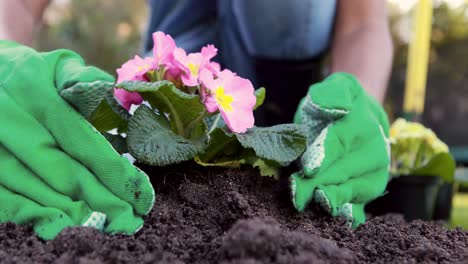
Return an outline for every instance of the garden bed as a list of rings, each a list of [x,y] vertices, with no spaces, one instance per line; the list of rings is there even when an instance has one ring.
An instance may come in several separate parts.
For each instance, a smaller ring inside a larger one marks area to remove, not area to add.
[[[330,262],[334,263],[441,262],[465,262],[468,258],[468,233],[458,229],[449,230],[435,223],[416,221],[407,224],[400,215],[389,215],[374,218],[354,231],[345,226],[344,221],[331,218],[317,208],[311,208],[302,214],[296,213],[290,202],[287,188],[270,178],[258,176],[257,171],[249,168],[237,169],[206,169],[190,164],[184,165],[150,171],[158,197],[154,209],[146,219],[145,226],[135,236],[105,235],[95,230],[86,228],[67,228],[53,241],[44,242],[37,238],[30,228],[9,224],[0,224],[0,262],[71,263],[127,262],[136,263],[283,263],[293,263]]]

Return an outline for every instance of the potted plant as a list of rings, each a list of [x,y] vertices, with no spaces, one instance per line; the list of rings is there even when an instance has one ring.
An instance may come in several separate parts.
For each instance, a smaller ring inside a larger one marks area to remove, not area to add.
[[[445,218],[450,214],[451,202],[451,195],[454,193],[442,193],[446,187],[439,192],[444,184],[452,184],[454,179],[455,161],[450,153],[446,144],[439,140],[433,131],[418,123],[408,122],[403,119],[397,119],[391,127],[390,132],[391,157],[390,178],[386,193],[367,206],[368,211],[373,214],[381,214],[389,212],[403,213],[408,220],[418,219],[429,220],[433,219],[438,193],[445,195],[440,195],[439,215]]]

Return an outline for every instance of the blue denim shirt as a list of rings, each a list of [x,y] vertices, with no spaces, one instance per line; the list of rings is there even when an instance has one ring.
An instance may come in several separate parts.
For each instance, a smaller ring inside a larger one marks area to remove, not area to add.
[[[255,80],[252,60],[259,58],[297,60],[313,58],[323,53],[327,48],[329,44],[333,27],[336,7],[336,0],[149,0],[151,11],[144,47],[146,52],[150,51],[153,44],[151,34],[156,31],[162,31],[174,37],[176,44],[190,52],[195,52],[200,50],[203,45],[214,44],[219,48],[220,53],[215,59],[224,66],[236,72],[243,77]]]

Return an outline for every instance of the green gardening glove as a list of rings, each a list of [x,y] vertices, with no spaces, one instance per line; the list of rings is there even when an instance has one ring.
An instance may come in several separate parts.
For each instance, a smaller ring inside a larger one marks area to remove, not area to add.
[[[389,125],[386,114],[382,108],[372,97],[368,96],[359,83],[352,75],[341,73],[335,73],[322,82],[311,86],[307,95],[300,103],[294,118],[295,123],[307,125],[309,133],[308,138],[309,145],[301,158],[301,166],[302,170],[293,174],[290,179],[293,203],[298,211],[303,211],[309,202],[313,201],[319,204],[333,216],[341,216],[346,218],[353,227],[365,222],[364,205],[382,194],[388,181],[390,160],[388,138]]]
[[[142,216],[147,214],[153,206],[155,194],[147,176],[132,165],[128,160],[117,153],[100,133],[95,130],[77,111],[61,98],[60,94],[70,89],[79,91],[86,87],[99,86],[112,87],[114,81],[113,77],[96,68],[84,66],[83,60],[76,54],[67,50],[59,50],[47,53],[39,53],[29,48],[12,42],[0,41],[0,217],[0,222],[12,222],[32,225],[36,233],[43,239],[52,239],[64,228],[70,226],[91,226],[109,233],[134,234],[143,224]]]

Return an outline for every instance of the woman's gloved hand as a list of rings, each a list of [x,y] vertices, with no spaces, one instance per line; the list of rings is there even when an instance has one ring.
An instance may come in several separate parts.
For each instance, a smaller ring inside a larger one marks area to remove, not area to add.
[[[389,176],[389,167],[390,161],[388,137],[389,123],[386,115],[383,109],[375,99],[368,96],[359,83],[352,75],[341,73],[335,73],[322,82],[311,86],[307,95],[301,100],[293,122],[307,125],[309,130],[308,141],[309,146],[301,158],[301,166],[302,170],[291,175],[290,181],[293,203],[298,211],[303,211],[309,202],[313,201],[319,204],[333,216],[345,216],[353,227],[365,222],[364,206],[367,202],[378,197],[384,192]]]
[[[101,134],[94,129],[79,113],[60,97],[59,93],[74,86],[85,87],[89,82],[112,86],[114,82],[113,77],[96,68],[85,66],[81,57],[69,50],[61,50],[45,53],[39,53],[30,48],[12,42],[0,41],[0,217],[0,223],[9,221],[21,224],[31,224],[38,235],[45,239],[52,239],[65,227],[78,225],[95,227],[109,233],[134,234],[143,224],[142,216],[147,214],[153,206],[155,195],[148,177],[116,152]]]

